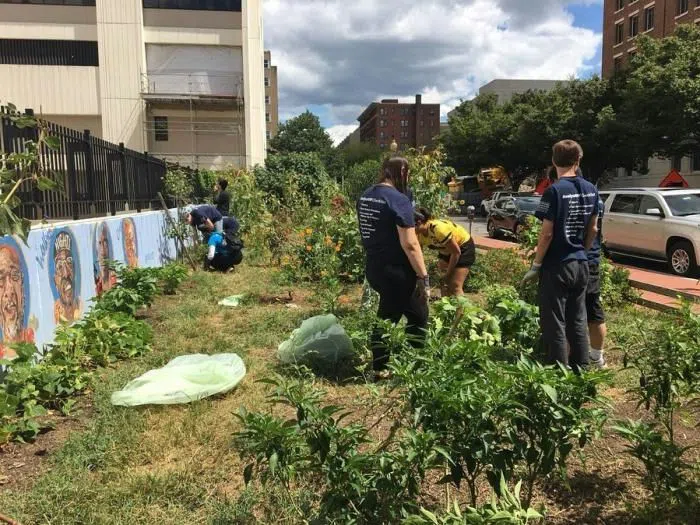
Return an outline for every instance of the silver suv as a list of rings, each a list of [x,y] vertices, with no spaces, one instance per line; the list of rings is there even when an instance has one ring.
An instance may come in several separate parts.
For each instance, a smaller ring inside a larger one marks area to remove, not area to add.
[[[667,262],[671,271],[679,276],[690,276],[696,273],[700,264],[700,189],[691,190],[652,188],[637,188],[600,191],[601,197],[605,202],[602,235],[605,249],[612,254],[630,255],[636,257]]]

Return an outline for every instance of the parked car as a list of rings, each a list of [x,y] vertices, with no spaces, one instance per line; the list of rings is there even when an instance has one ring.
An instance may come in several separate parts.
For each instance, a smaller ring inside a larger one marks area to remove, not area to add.
[[[479,210],[484,217],[488,217],[489,214],[495,203],[499,201],[500,199],[517,195],[517,192],[507,191],[497,191],[492,194],[488,199],[484,199],[481,203]]]
[[[628,189],[611,190],[600,193],[605,201],[602,235],[604,247],[611,255],[625,255],[666,262],[673,273],[682,276],[691,276],[697,273],[700,262],[700,190],[653,188]]]
[[[493,206],[487,220],[487,230],[490,237],[496,238],[503,234],[519,237],[527,223],[527,218],[535,213],[540,201],[540,196],[529,196],[527,197],[508,197],[499,199]]]

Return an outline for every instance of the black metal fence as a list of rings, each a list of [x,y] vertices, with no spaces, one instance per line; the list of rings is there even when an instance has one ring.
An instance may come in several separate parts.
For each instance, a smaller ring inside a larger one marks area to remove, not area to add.
[[[60,189],[40,192],[29,183],[23,184],[18,193],[22,203],[18,211],[19,216],[32,220],[71,218],[75,219],[116,214],[120,211],[160,208],[157,193],[162,191],[162,179],[167,170],[166,162],[150,155],[125,148],[123,144],[116,145],[92,136],[88,130],[81,132],[52,123],[46,122],[51,135],[59,139],[60,147],[57,151],[44,148],[41,154],[44,167],[58,177]],[[37,129],[16,127],[9,117],[9,108],[0,107],[0,133],[2,150],[7,153],[23,152],[27,140],[37,140]],[[31,110],[24,111],[32,115]]]

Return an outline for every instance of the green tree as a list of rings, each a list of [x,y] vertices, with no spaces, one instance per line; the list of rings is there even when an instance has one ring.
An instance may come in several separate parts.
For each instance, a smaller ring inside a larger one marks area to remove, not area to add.
[[[700,138],[700,28],[690,24],[679,25],[674,35],[663,39],[640,38],[637,44],[638,51],[632,61],[630,69],[622,73],[619,83],[625,94],[622,98],[621,117],[626,122],[629,140],[634,141],[640,149],[639,155],[647,157],[654,154],[664,157],[689,154],[698,150]]]
[[[277,154],[294,153],[316,153],[323,163],[327,172],[337,180],[341,177],[344,166],[343,160],[338,150],[334,148],[332,139],[322,126],[318,117],[308,110],[296,117],[290,119],[280,125],[277,135],[270,142],[270,148]]]
[[[376,161],[382,158],[383,153],[377,144],[368,142],[357,142],[359,143],[350,144],[342,148],[338,148],[343,158],[345,165],[349,168],[357,164],[361,164],[369,160],[374,160]]]

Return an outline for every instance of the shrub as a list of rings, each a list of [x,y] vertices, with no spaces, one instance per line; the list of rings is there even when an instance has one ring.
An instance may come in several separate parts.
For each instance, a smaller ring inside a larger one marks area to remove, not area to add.
[[[95,300],[93,310],[109,313],[121,312],[133,316],[144,306],[150,306],[158,290],[158,269],[152,268],[130,268],[118,262],[113,261],[109,264],[116,272],[118,285],[105,292]]]
[[[612,264],[606,257],[601,256],[600,265],[600,286],[601,300],[605,307],[613,309],[623,306],[627,303],[634,302],[638,296],[638,294],[629,281],[630,272],[626,269],[620,266]]]
[[[410,168],[410,183],[415,202],[419,206],[428,208],[437,217],[447,216],[451,207],[451,203],[446,183],[456,175],[454,169],[445,165],[445,155],[442,149],[439,147],[431,151],[419,150],[409,150],[406,155]]]
[[[506,249],[494,249],[482,254],[478,254],[474,265],[471,270],[470,276],[466,283],[466,287],[469,292],[478,292],[485,289],[490,285],[499,284],[516,288],[520,288],[522,279],[528,269],[528,265],[516,250]]]
[[[328,200],[335,186],[325,169],[323,163],[316,153],[289,153],[269,155],[266,160],[265,167],[257,167],[254,172],[257,187],[268,196],[268,203],[271,203],[270,197],[276,198],[280,203],[288,207],[294,207],[297,203],[295,188],[313,206],[317,206]]]
[[[345,174],[343,182],[343,189],[345,194],[353,205],[357,202],[364,191],[378,181],[381,170],[381,160],[370,159],[358,164],[356,164],[350,167]]]

